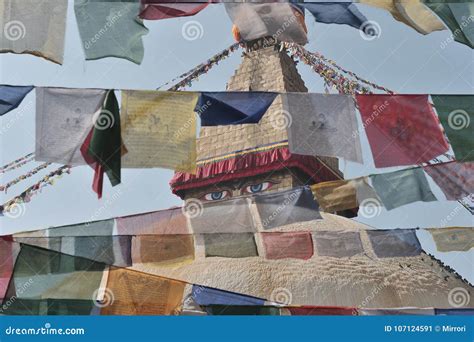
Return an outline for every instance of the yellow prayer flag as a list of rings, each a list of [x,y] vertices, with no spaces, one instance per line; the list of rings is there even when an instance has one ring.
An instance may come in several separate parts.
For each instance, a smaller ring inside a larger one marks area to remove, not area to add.
[[[441,252],[460,251],[467,251],[474,247],[474,227],[451,227],[449,228],[436,228],[428,229],[432,236],[436,244],[437,249]]]
[[[317,201],[322,209],[327,212],[335,212],[358,207],[357,194],[357,190],[352,181],[344,180],[338,180],[336,181],[323,182],[311,186],[311,189]]]
[[[144,168],[161,167],[181,171],[194,173],[196,168],[196,115],[194,110],[198,97],[198,93],[188,92],[130,91],[122,91],[122,137],[128,152],[123,158],[122,162],[123,168]]]

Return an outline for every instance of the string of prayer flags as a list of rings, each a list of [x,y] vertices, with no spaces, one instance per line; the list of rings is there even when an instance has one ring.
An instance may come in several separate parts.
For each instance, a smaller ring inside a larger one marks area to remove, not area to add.
[[[368,230],[367,233],[375,254],[378,258],[395,257],[400,257],[415,256],[420,254],[422,250],[414,229],[395,229],[391,230],[386,230],[382,231],[374,230]]]
[[[158,20],[171,18],[192,16],[198,13],[208,6],[208,3],[204,1],[190,1],[185,3],[175,2],[167,2],[160,0],[141,0],[141,7],[139,17],[143,19],[150,20]]]
[[[296,154],[320,156],[336,156],[360,163],[363,162],[360,143],[358,134],[354,134],[357,130],[356,111],[354,101],[350,95],[334,95],[299,93],[286,93],[281,95],[283,100],[285,110],[290,114],[292,121],[288,128],[288,137],[290,152]]]
[[[422,168],[412,168],[388,173],[373,175],[370,176],[372,184],[386,209],[391,210],[407,204],[419,201],[428,202],[435,201],[437,200],[431,190]]]
[[[55,63],[62,64],[64,51],[66,21],[68,0],[43,0],[39,2],[35,0],[2,0],[0,3],[0,20],[3,34],[0,35],[0,52],[26,53],[42,57]]]
[[[329,24],[342,24],[351,26],[358,29],[362,27],[364,23],[368,22],[368,20],[357,8],[354,4],[349,1],[347,2],[332,2],[324,2],[302,3],[294,3],[295,6],[308,10],[314,17],[317,22]]]
[[[438,156],[448,151],[448,145],[434,112],[428,101],[428,95],[374,95],[356,95],[357,101],[376,167],[380,168],[393,166],[414,165],[429,161]]]
[[[122,158],[122,165],[126,168],[145,168],[160,167],[187,172],[194,173],[196,168],[196,116],[194,110],[198,97],[198,93],[187,92],[130,91],[122,91],[122,138],[128,152]]]
[[[272,193],[255,195],[255,201],[260,218],[264,229],[269,229],[290,224],[297,222],[302,222],[315,220],[321,218],[318,205],[315,201],[309,186],[308,186]]]
[[[156,235],[179,234],[190,234],[190,230],[187,226],[187,219],[183,212],[182,208],[178,207],[148,213],[121,217],[117,218],[117,231],[119,235]]]
[[[292,258],[306,260],[311,258],[314,254],[312,237],[310,232],[267,232],[261,234],[262,239],[265,250],[265,255],[266,259],[277,260],[277,259]]]
[[[432,236],[436,244],[437,250],[441,252],[462,251],[468,251],[472,248],[474,248],[474,227],[450,227],[448,228],[436,228],[428,229]]]
[[[98,89],[77,89],[55,88],[46,88],[38,87],[36,90],[36,140],[35,159],[39,161],[60,163],[70,165],[84,165],[85,161],[81,153],[80,148],[94,124],[94,114],[101,110],[107,91]]]
[[[181,310],[184,291],[186,283],[178,281],[120,268],[111,267],[108,273],[107,288],[113,294],[114,298],[109,305],[104,306],[101,310],[101,315],[169,315],[178,313]]]
[[[0,116],[1,116],[18,107],[21,103],[25,97],[34,87],[32,86],[20,86],[0,85]]]
[[[474,161],[474,140],[472,139],[474,122],[474,95],[431,95],[436,111],[443,127],[447,135],[454,152],[455,156],[458,161]]]
[[[133,263],[174,264],[183,264],[194,260],[194,240],[193,235],[175,235],[168,234],[164,235],[150,235],[134,236],[132,242],[132,257]]]
[[[258,123],[273,102],[278,93],[272,92],[202,92],[197,103],[195,110],[200,116],[201,120],[201,126],[231,125]]]
[[[233,23],[238,29],[242,40],[248,41],[269,36],[277,36],[279,41],[285,41],[294,42],[300,44],[307,44],[307,36],[304,28],[298,19],[297,14],[292,10],[292,6],[288,3],[245,3],[225,2],[225,8]]]
[[[24,174],[19,176],[3,185],[0,184],[0,191],[5,191],[5,194],[9,188],[28,178],[29,178],[36,174],[40,171],[46,168],[51,164],[49,163],[45,163],[31,170]]]
[[[438,19],[436,15],[432,12],[423,4],[421,0],[394,0],[396,1],[388,0],[359,0],[360,3],[384,9],[390,13],[394,19],[401,22],[414,29],[418,32],[425,35],[435,31],[445,30],[446,29],[443,23]]]
[[[121,156],[126,153],[126,149],[122,142],[119,106],[113,90],[109,90],[106,94],[103,107],[94,122],[94,126],[89,133],[81,148],[81,153],[84,159],[95,171],[93,183],[93,190],[98,194],[98,198],[102,198],[103,180],[103,174],[106,173],[112,186],[120,184],[121,180]]]
[[[336,212],[356,208],[360,205],[369,201],[373,205],[381,205],[380,201],[375,191],[368,183],[367,176],[350,180],[341,180],[317,183],[311,186],[311,189],[318,203],[323,210],[327,212]]]
[[[424,4],[430,8],[436,15],[438,15],[441,19],[452,32],[454,40],[473,48],[474,48],[474,3],[471,1],[457,1],[435,0],[422,0]]]
[[[434,181],[441,189],[449,201],[450,200],[459,200],[474,193],[474,162],[461,163],[459,162],[450,162],[448,163],[444,163],[425,166],[423,169]]]
[[[1,167],[0,168],[0,174],[2,174],[19,168],[34,160],[34,152],[26,155]]]
[[[346,257],[351,257],[365,252],[358,232],[345,232],[323,231],[317,231],[315,234],[315,238],[317,253],[320,256],[339,257],[337,258]]]
[[[265,299],[249,296],[227,291],[217,289],[198,285],[193,285],[192,290],[192,297],[197,304],[206,306],[209,305],[223,305],[246,306],[263,306],[265,303]]]
[[[144,49],[142,37],[148,33],[148,29],[144,25],[141,19],[137,18],[140,8],[140,3],[136,1],[121,0],[117,1],[91,0],[86,1],[80,0],[75,0],[74,7],[77,23],[85,54],[87,60],[94,60],[109,57],[123,58],[137,64],[141,64],[144,56]]]

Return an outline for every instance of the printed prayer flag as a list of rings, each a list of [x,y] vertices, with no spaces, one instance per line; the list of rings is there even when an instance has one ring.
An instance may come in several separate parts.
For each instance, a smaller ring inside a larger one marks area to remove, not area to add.
[[[307,44],[307,39],[306,32],[293,11],[291,5],[287,3],[247,3],[225,2],[225,6],[227,13],[236,27],[238,28],[242,40],[249,41],[265,37],[272,36],[276,38],[280,41],[293,42],[300,44]]]
[[[438,228],[428,229],[432,236],[436,244],[437,250],[441,252],[460,251],[467,251],[474,247],[474,227],[451,227],[449,228]]]
[[[176,234],[190,234],[190,230],[187,226],[187,222],[186,217],[183,212],[182,208],[170,208],[170,209],[147,213],[117,218],[117,227],[118,235],[153,235]]]
[[[12,274],[15,261],[16,257],[18,253],[18,249],[19,245],[10,240],[5,237],[0,237],[0,304],[5,295],[7,291]]]
[[[139,1],[122,0],[115,1],[93,0],[84,1],[82,0],[75,0],[74,7],[77,23],[84,50],[86,56],[86,60],[94,60],[107,57],[115,57],[125,59],[137,64],[142,62],[144,55],[144,49],[142,37],[148,33],[148,29],[144,25],[141,19],[137,18],[140,9],[140,5]]]
[[[298,222],[303,222],[321,219],[318,205],[315,201],[311,191],[309,187],[302,187],[273,193],[255,195],[255,201],[260,217],[262,223],[263,229],[270,229]]]
[[[143,19],[150,20],[156,20],[180,17],[192,16],[198,13],[208,6],[208,3],[204,1],[187,1],[186,3],[182,3],[169,1],[168,2],[161,0],[141,0],[141,7],[139,17]]]
[[[413,169],[402,170],[388,173],[373,175],[370,176],[372,184],[386,209],[391,210],[404,205],[418,201],[429,202],[437,200],[431,190],[422,168],[411,168]]]
[[[291,125],[287,128],[290,152],[296,154],[320,156],[332,156],[339,157],[359,163],[363,162],[356,118],[356,111],[354,101],[352,97],[348,95],[335,95],[319,94],[297,93],[286,93],[282,95],[284,107],[291,117]]]
[[[458,161],[474,161],[474,139],[472,138],[474,133],[474,95],[431,95],[432,99],[439,118],[444,129]]]
[[[101,315],[169,315],[178,313],[181,309],[184,290],[186,283],[121,268],[111,268],[108,275],[107,287],[114,295],[114,301],[101,309]]]
[[[198,208],[194,215],[193,207],[194,203],[192,200],[186,203],[184,209],[190,217],[191,226],[194,234],[211,233],[243,233],[256,231],[248,203],[246,198],[238,198],[227,200],[220,202],[204,204],[200,209]]]
[[[312,14],[317,22],[329,24],[345,24],[359,29],[368,19],[358,10],[356,6],[349,1],[341,3],[328,1],[324,2],[318,1],[320,2],[297,3],[293,5],[304,8]]]
[[[134,264],[139,263],[170,264],[175,264],[189,262],[194,259],[194,240],[193,235],[173,235],[168,234],[164,235],[151,235],[134,236],[132,246],[132,259]]]
[[[443,163],[427,166],[423,168],[434,181],[441,189],[449,201],[450,200],[459,200],[474,193],[474,162],[461,163],[459,162],[450,162],[448,163]]]
[[[421,0],[359,0],[360,3],[384,9],[390,12],[393,18],[411,27],[420,33],[425,35],[432,32],[437,31],[444,30],[445,28],[444,24],[437,18],[437,16],[424,5]]]
[[[350,180],[341,180],[317,183],[311,186],[311,189],[318,203],[325,212],[336,212],[356,208],[365,201],[369,201],[373,204],[380,203],[377,195],[372,187],[367,183],[367,176]]]
[[[259,306],[263,306],[265,303],[265,299],[249,296],[232,292],[217,289],[198,285],[193,285],[192,290],[192,296],[195,302],[199,305],[232,305],[239,306],[244,305],[251,306],[255,305]]]
[[[420,254],[422,250],[414,229],[395,229],[391,230],[368,230],[367,233],[373,249],[377,257],[381,258],[390,257],[388,258],[397,257],[402,257],[415,256]]]
[[[341,307],[336,307],[314,306],[302,306],[300,307],[289,307],[288,309],[291,315],[304,316],[314,316],[325,315],[334,316],[345,315],[350,316],[357,315],[357,308]]]
[[[448,144],[444,136],[435,114],[428,102],[428,95],[356,95],[363,123],[369,142],[375,162],[375,166],[379,168],[392,166],[413,165],[429,161],[448,151]]]
[[[474,4],[472,1],[434,0],[423,0],[424,4],[430,8],[435,13],[436,13],[451,31],[455,40],[472,48],[474,48]]]
[[[272,103],[277,95],[277,93],[267,92],[202,92],[197,103],[195,110],[200,116],[202,126],[233,125],[258,123]]]
[[[0,85],[0,116],[1,116],[18,107],[21,103],[25,97],[34,87],[32,86],[20,86]]]
[[[198,97],[197,93],[189,92],[130,91],[122,91],[122,137],[128,153],[122,157],[122,165],[126,168],[144,168],[161,167],[181,171],[194,173],[196,168],[196,116],[194,110]]]
[[[261,235],[265,249],[265,259],[278,259],[291,258],[307,260],[313,256],[313,242],[310,232],[270,232],[266,233],[261,233]]]
[[[315,238],[317,255],[321,256],[338,257],[351,257],[358,254],[363,254],[364,252],[360,236],[358,232],[348,232],[326,231],[315,231]]]
[[[38,88],[36,88],[36,142],[35,159],[38,161],[59,163],[69,165],[82,165],[86,163],[81,153],[80,148],[93,126],[93,117],[102,107],[106,91],[95,89]]]
[[[39,2],[36,0],[2,0],[0,3],[0,25],[2,34],[0,34],[0,52],[26,53],[42,57],[55,63],[62,64],[63,60],[65,37],[68,0],[43,0]]]
[[[204,234],[204,239],[205,253],[206,257],[242,258],[249,257],[254,257],[258,256],[258,252],[253,233],[215,233],[213,234]]]
[[[97,193],[99,198],[102,198],[103,180],[103,174],[106,173],[112,186],[120,184],[121,180],[121,157],[126,151],[122,143],[119,106],[113,90],[109,90],[106,95],[103,106],[98,115],[94,121],[94,125],[81,148],[81,153],[86,161],[95,171],[93,186],[93,190]]]

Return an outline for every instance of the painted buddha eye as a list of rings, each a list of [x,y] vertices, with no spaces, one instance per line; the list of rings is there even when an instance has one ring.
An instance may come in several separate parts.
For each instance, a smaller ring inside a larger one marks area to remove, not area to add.
[[[203,196],[205,200],[210,201],[216,201],[221,200],[225,198],[229,195],[229,191],[228,190],[224,190],[222,191],[218,191],[209,193]]]
[[[244,190],[247,193],[256,193],[264,191],[270,188],[273,184],[274,183],[268,182],[261,182],[263,183],[252,184],[245,187]]]

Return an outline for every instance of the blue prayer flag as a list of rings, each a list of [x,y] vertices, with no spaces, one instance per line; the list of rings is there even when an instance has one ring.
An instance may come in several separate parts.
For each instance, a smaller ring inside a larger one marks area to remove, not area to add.
[[[0,85],[0,116],[1,116],[18,107],[21,103],[24,98],[34,87],[32,86],[20,86]]]
[[[199,305],[244,305],[248,306],[252,305],[264,305],[265,301],[264,299],[259,298],[240,294],[216,289],[197,285],[193,285],[192,292],[192,296],[195,301]]]

